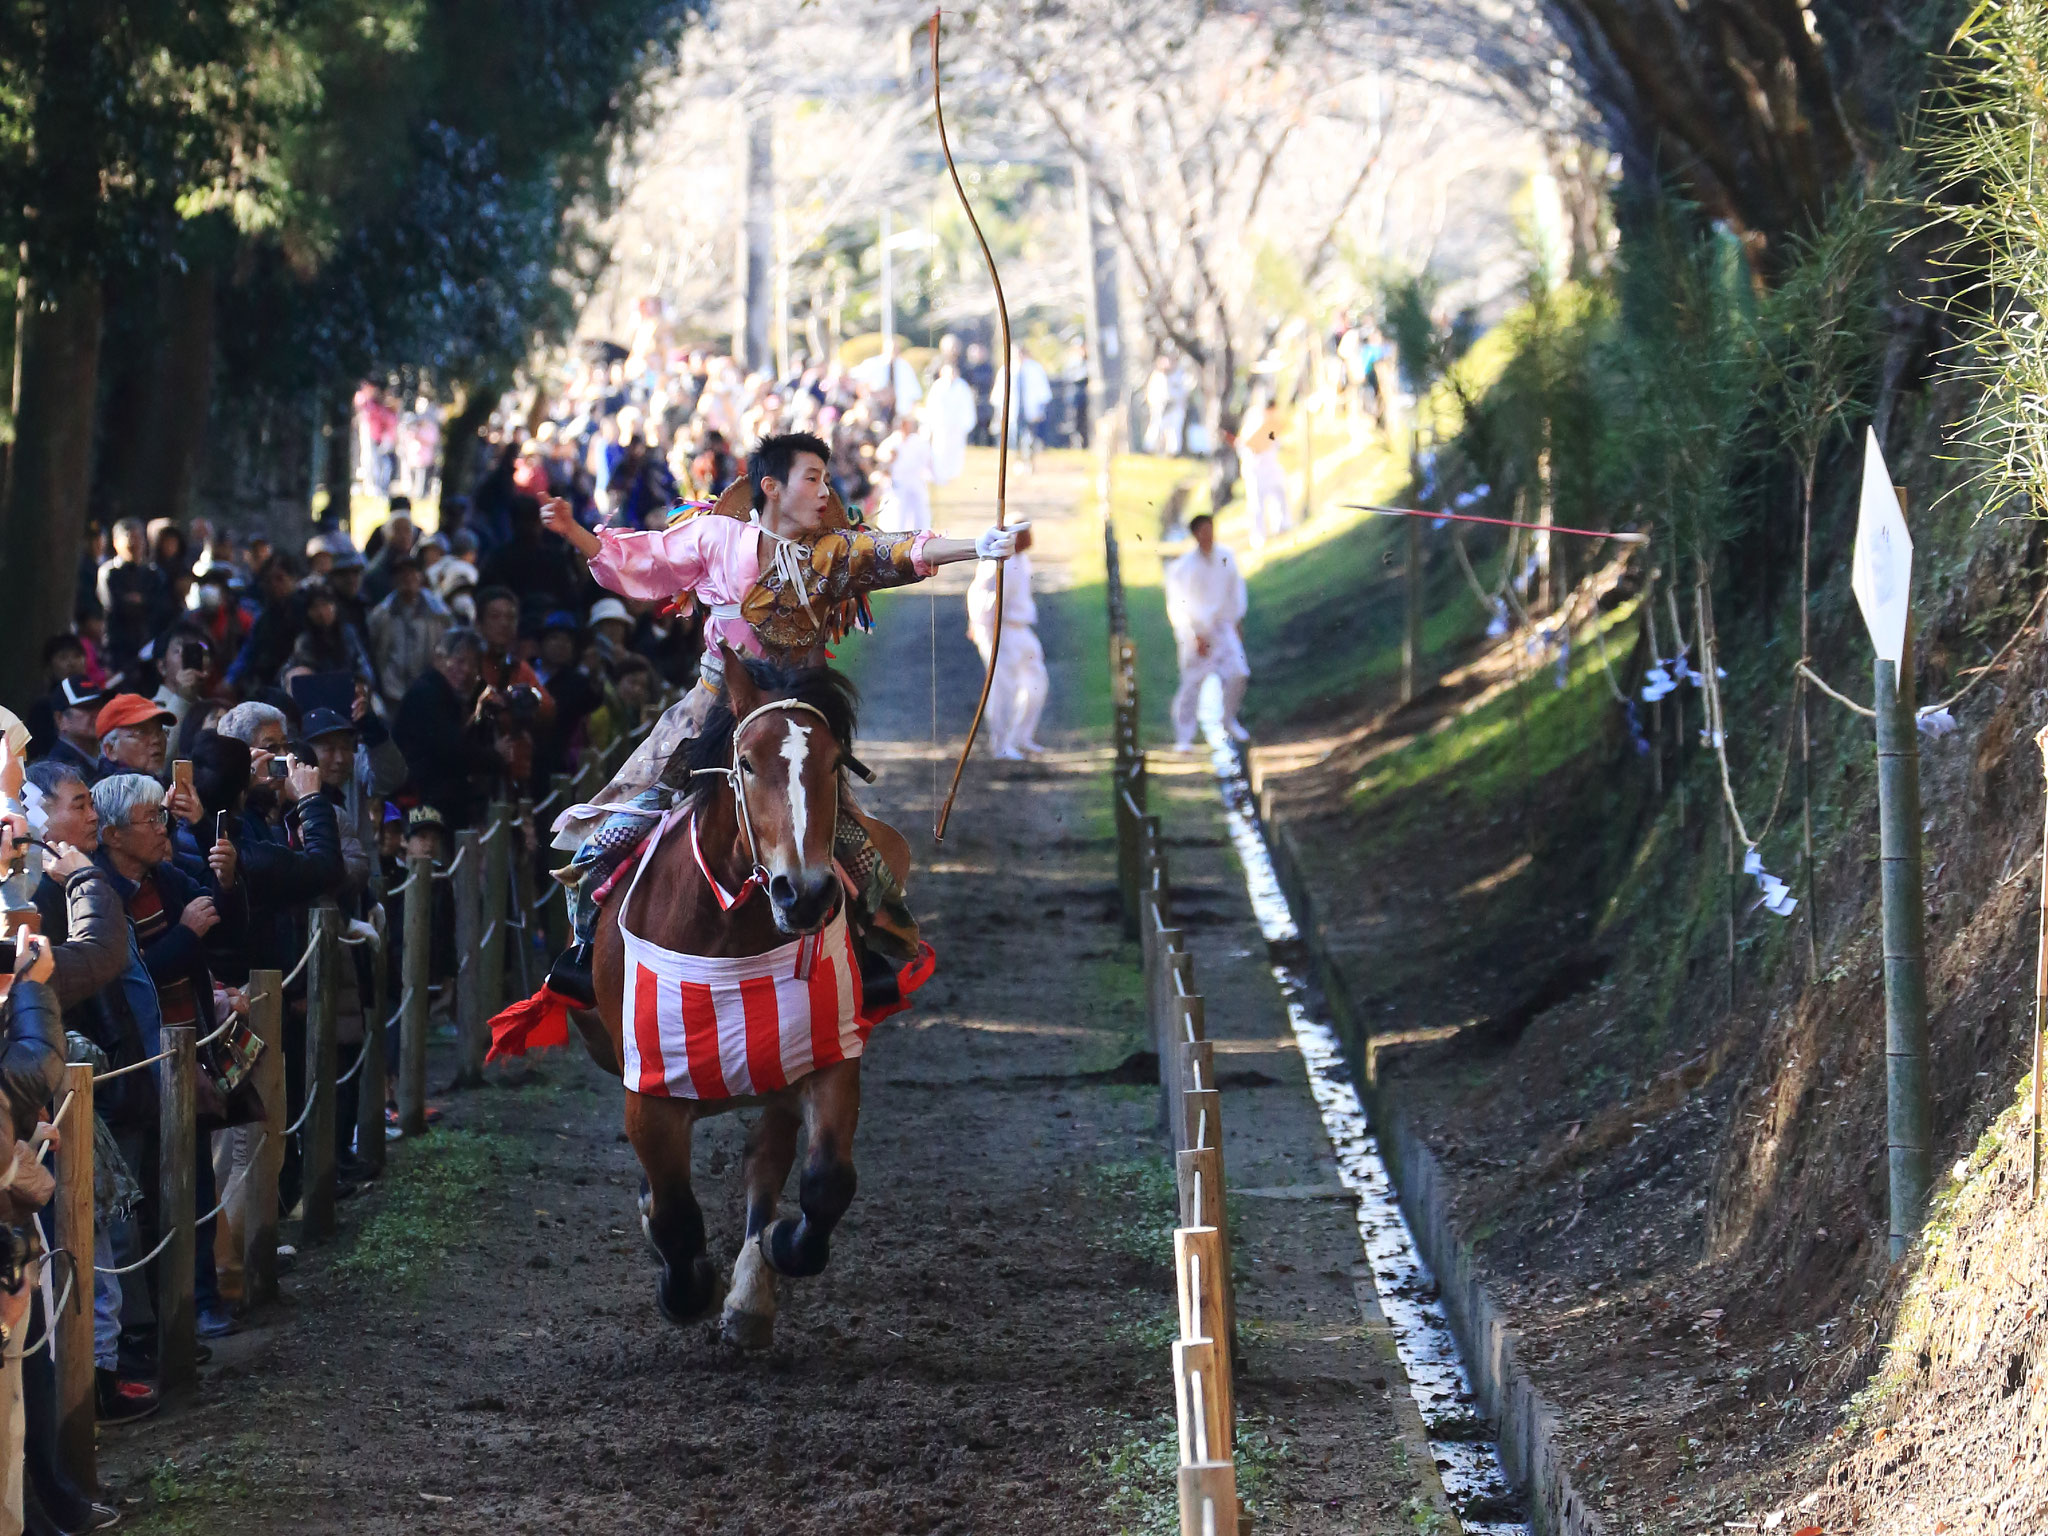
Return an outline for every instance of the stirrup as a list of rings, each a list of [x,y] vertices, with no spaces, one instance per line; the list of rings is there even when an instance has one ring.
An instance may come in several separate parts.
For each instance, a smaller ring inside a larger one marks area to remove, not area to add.
[[[546,979],[546,986],[579,1008],[594,1008],[596,1004],[592,967],[593,945],[586,940],[571,945],[555,958]]]

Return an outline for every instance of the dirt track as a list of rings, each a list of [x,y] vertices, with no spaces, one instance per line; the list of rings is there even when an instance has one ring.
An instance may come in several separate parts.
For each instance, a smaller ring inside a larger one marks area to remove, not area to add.
[[[862,753],[884,776],[863,798],[912,837],[915,901],[942,963],[921,1007],[879,1028],[867,1055],[857,1197],[824,1276],[788,1288],[773,1350],[744,1358],[716,1343],[708,1323],[678,1330],[659,1321],[633,1207],[638,1170],[619,1130],[619,1086],[565,1052],[480,1092],[449,1098],[441,1128],[420,1147],[397,1146],[385,1185],[345,1206],[342,1241],[301,1261],[286,1304],[219,1346],[196,1397],[148,1424],[102,1436],[103,1472],[150,1531],[1077,1532],[1142,1528],[1138,1494],[1169,1495],[1170,1186],[1155,1134],[1156,1090],[1113,1070],[1139,1045],[1135,971],[1116,931],[1100,757],[1077,735],[1051,732],[1069,751],[1005,772],[978,758],[943,848],[929,841],[934,762],[955,749],[980,673],[963,631],[962,579],[893,601],[869,654],[849,657],[869,694]],[[1398,1372],[1352,1296],[1357,1254],[1342,1210],[1308,1201],[1245,1200],[1241,1313],[1253,1324],[1243,1402],[1257,1418],[1268,1530],[1394,1530],[1419,1485],[1407,1466]],[[1327,1186],[1297,1064],[1261,1058],[1240,1080],[1243,1184]],[[1218,966],[1252,958],[1256,938],[1211,824],[1191,825]],[[700,1134],[697,1168],[715,1255],[729,1262],[738,1233],[736,1116]],[[1231,969],[1239,1034],[1285,1033],[1256,962]],[[1075,612],[1053,601],[1041,629],[1056,670],[1101,665],[1067,633]],[[1039,516],[1071,504],[1082,474],[1076,466],[1023,485]],[[1057,582],[1064,533],[1048,526],[1041,571]],[[929,746],[929,680],[937,668],[942,747]],[[1253,1099],[1275,1104],[1273,1124],[1252,1135]],[[1175,797],[1203,816],[1200,781]]]

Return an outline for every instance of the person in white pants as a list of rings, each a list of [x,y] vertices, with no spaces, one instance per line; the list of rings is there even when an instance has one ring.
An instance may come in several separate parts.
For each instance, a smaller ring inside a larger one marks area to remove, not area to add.
[[[1036,609],[1031,589],[1032,568],[1028,555],[1020,553],[1008,560],[1002,595],[1002,643],[997,653],[987,712],[990,745],[996,759],[1014,761],[1045,750],[1035,739],[1036,728],[1047,701],[1050,683],[1042,646],[1035,632]],[[998,561],[980,562],[967,599],[969,632],[987,668],[995,641]]]
[[[1250,546],[1257,551],[1270,538],[1284,532],[1290,523],[1284,476],[1279,449],[1279,413],[1269,407],[1262,415],[1257,426],[1245,439],[1243,457],[1250,523]]]
[[[1208,676],[1218,677],[1222,688],[1226,729],[1235,741],[1249,739],[1237,716],[1248,682],[1248,667],[1241,636],[1241,624],[1247,610],[1247,590],[1233,554],[1215,543],[1213,518],[1201,513],[1188,524],[1196,546],[1167,565],[1164,578],[1168,617],[1176,638],[1180,681],[1171,709],[1177,750],[1188,751],[1194,746],[1201,689]]]

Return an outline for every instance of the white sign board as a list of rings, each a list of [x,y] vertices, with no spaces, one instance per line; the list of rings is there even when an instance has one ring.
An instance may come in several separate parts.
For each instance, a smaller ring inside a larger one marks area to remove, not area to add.
[[[1866,454],[1852,570],[1852,586],[1879,658],[1898,664],[1902,661],[1907,625],[1913,545],[1874,431],[1867,428]]]

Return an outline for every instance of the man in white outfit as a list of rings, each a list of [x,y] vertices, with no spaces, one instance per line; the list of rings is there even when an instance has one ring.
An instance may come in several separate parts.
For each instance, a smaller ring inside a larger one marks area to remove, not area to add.
[[[996,660],[987,713],[991,750],[999,760],[1017,760],[1045,750],[1035,739],[1036,728],[1048,698],[1049,680],[1042,647],[1034,630],[1036,611],[1031,589],[1031,561],[1022,553],[1011,556],[1003,582],[1002,642]],[[995,636],[997,575],[1002,563],[986,560],[979,565],[967,599],[969,632],[987,668]]]
[[[955,363],[947,361],[941,363],[919,414],[931,439],[934,483],[942,485],[950,482],[963,471],[965,446],[976,425],[978,409],[973,387],[962,378]]]
[[[1248,682],[1248,668],[1240,631],[1247,608],[1247,591],[1233,554],[1215,543],[1213,518],[1201,513],[1188,524],[1196,546],[1167,565],[1164,577],[1168,617],[1176,638],[1180,683],[1171,705],[1177,750],[1191,750],[1196,739],[1199,698],[1204,681],[1213,674],[1222,686],[1225,726],[1234,740],[1249,739],[1237,716]]]
[[[930,492],[935,479],[933,446],[921,430],[917,408],[899,412],[896,427],[876,448],[876,462],[887,475],[887,486],[877,513],[877,524],[885,531],[896,533],[927,531],[932,527]]]

